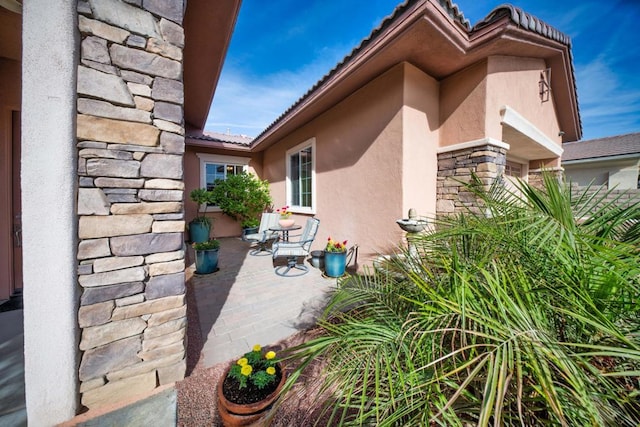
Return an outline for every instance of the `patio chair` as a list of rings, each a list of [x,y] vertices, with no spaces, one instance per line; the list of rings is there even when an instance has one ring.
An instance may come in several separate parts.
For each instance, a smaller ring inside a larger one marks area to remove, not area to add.
[[[315,218],[309,218],[298,241],[289,240],[288,242],[282,241],[278,241],[273,244],[272,251],[274,261],[278,258],[286,258],[288,264],[276,267],[275,271],[278,276],[288,277],[299,276],[307,273],[309,268],[304,262],[304,257],[308,256],[319,226],[319,219]],[[299,270],[303,272],[296,274],[288,274],[293,270]],[[301,258],[303,258],[302,264],[297,261]]]
[[[278,232],[271,231],[270,228],[278,225],[279,214],[275,213],[265,213],[262,214],[259,228],[257,233],[247,234],[242,236],[242,240],[252,243],[257,243],[256,247],[250,251],[250,255],[259,255],[264,252],[271,253],[270,249],[268,248],[269,242],[278,238]]]

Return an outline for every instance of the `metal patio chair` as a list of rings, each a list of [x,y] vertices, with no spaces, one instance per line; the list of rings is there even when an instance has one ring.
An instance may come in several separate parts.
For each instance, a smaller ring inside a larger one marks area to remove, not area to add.
[[[242,240],[252,243],[258,244],[250,252],[251,255],[261,255],[263,252],[272,253],[268,246],[270,241],[278,239],[278,232],[272,231],[269,229],[278,225],[279,213],[268,213],[266,212],[262,214],[259,228],[257,233],[248,234],[242,236]]]
[[[274,243],[272,249],[273,259],[280,258],[287,258],[287,264],[275,268],[276,275],[288,277],[300,276],[307,273],[310,268],[304,262],[304,258],[308,256],[310,252],[310,248],[315,238],[319,225],[319,219],[310,217],[307,221],[299,240],[295,241],[289,240],[288,242],[282,241],[278,241]],[[299,270],[303,272],[296,274],[288,274],[293,270]],[[298,262],[302,257],[302,263]]]

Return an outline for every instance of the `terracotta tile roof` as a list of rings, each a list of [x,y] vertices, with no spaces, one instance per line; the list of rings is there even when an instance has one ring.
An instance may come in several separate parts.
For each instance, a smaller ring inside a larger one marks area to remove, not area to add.
[[[448,15],[469,34],[509,14],[512,21],[523,28],[564,44],[571,46],[570,38],[542,21],[514,6],[507,4],[496,7],[485,19],[472,28],[457,5],[450,0],[436,0]],[[372,30],[369,36],[365,38],[331,70],[275,120],[254,139],[259,141],[266,133],[343,68],[372,42],[399,19],[403,13],[422,0],[406,0],[395,8],[392,14],[386,17],[379,26]],[[573,68],[573,59],[571,55],[571,71],[575,80],[575,72]],[[574,92],[577,93],[574,83]]]
[[[350,61],[355,57],[374,40],[386,29],[391,26],[400,15],[420,0],[407,0],[395,8],[392,14],[383,19],[379,26],[373,29],[369,36],[365,38],[331,70],[326,74],[310,89],[303,95],[254,139],[258,140],[272,127],[293,110],[306,98],[313,93]],[[451,0],[438,0],[439,4],[449,15],[452,19],[460,25],[468,32],[471,30],[470,24],[456,4],[453,4]]]
[[[476,24],[470,32],[476,31],[500,19],[505,16],[509,16],[510,19],[521,27],[550,39],[554,40],[569,46],[571,45],[571,41],[570,37],[532,15],[515,6],[509,4],[505,4],[497,7],[488,14],[486,18]]]
[[[234,135],[215,132],[203,132],[201,133],[188,133],[186,137],[193,139],[204,141],[227,143],[235,144],[249,147],[254,139],[245,135]]]
[[[563,144],[562,162],[602,158],[627,155],[636,155],[640,158],[640,133],[632,133],[628,134],[608,137],[583,141],[576,141]]]

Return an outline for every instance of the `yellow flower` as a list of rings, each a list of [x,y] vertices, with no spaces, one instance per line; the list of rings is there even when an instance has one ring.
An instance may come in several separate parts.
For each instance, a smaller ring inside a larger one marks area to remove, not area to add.
[[[244,366],[248,364],[248,359],[243,357],[237,361],[237,364],[240,366]]]
[[[252,366],[247,364],[243,366],[242,365],[241,373],[242,375],[247,376],[251,375],[252,371]]]
[[[275,375],[276,371],[277,370],[273,367],[269,367],[266,369],[266,373],[270,375]]]
[[[253,346],[253,351],[256,352],[260,352],[261,350],[261,346],[258,344],[257,344]]]
[[[276,354],[274,351],[270,351],[266,353],[265,358],[268,360],[270,360],[275,358]]]

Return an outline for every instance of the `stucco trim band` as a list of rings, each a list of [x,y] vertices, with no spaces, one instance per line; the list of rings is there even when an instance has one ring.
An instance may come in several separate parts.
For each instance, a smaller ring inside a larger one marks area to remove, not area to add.
[[[491,145],[508,150],[510,149],[510,145],[504,142],[495,139],[490,137],[486,137],[478,140],[469,141],[448,146],[444,147],[437,148],[437,154],[439,154],[456,151],[488,145]]]
[[[501,108],[500,113],[502,117],[501,124],[509,126],[521,133],[556,156],[559,157],[563,154],[564,149],[549,138],[533,124],[526,119],[515,110],[507,105],[506,105]]]

